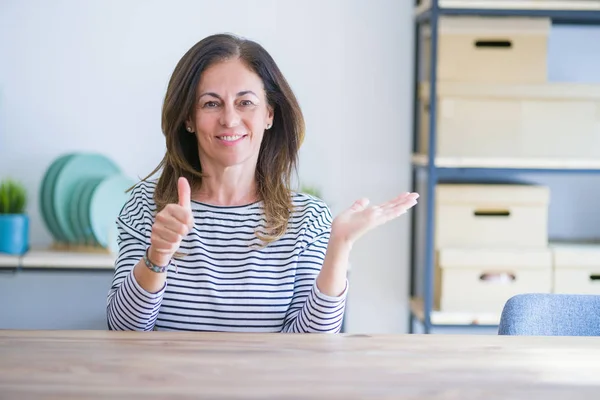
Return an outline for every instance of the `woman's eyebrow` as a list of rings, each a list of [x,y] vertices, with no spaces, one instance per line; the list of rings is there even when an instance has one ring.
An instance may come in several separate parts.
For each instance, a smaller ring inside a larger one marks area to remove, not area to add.
[[[239,97],[243,96],[247,94],[251,94],[255,96],[256,97],[258,97],[256,93],[250,90],[246,90],[238,92],[236,96]],[[214,97],[218,99],[221,99],[221,97],[217,94],[213,92],[205,92],[200,95],[199,98],[201,98],[204,96],[209,96]]]

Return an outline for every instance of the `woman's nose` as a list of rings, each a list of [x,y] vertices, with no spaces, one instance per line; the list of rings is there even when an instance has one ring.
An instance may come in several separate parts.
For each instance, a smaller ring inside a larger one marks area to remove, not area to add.
[[[239,125],[241,119],[238,112],[234,106],[226,105],[223,110],[221,117],[221,124],[226,127],[230,128]]]

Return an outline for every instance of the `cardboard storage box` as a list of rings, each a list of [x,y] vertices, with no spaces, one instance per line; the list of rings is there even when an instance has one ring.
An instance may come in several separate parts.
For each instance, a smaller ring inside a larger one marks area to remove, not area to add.
[[[548,41],[551,25],[550,18],[463,16],[444,16],[439,19],[438,33],[438,59],[437,80],[444,82],[541,83],[547,81],[548,71],[547,63]],[[426,79],[429,77],[431,34],[429,28],[423,28],[423,51]]]
[[[600,84],[555,83],[540,85],[449,84],[438,83],[437,89],[436,138],[436,156],[466,158],[550,159],[597,160],[600,156]],[[425,82],[421,88],[419,153],[427,154],[429,146],[429,87]]]
[[[509,249],[487,248],[472,249],[460,248],[445,248],[437,252],[435,274],[436,289],[435,294],[436,306],[440,311],[457,312],[467,312],[500,313],[509,298],[519,293],[550,293],[552,288],[552,254],[548,248]]]
[[[438,184],[436,188],[435,205],[435,248],[454,247],[479,247],[483,246],[500,247],[542,247],[548,245],[548,212],[550,191],[548,187],[532,185],[506,184]]]
[[[591,294],[600,295],[600,244],[552,244],[551,247],[553,254],[553,292],[563,294]]]

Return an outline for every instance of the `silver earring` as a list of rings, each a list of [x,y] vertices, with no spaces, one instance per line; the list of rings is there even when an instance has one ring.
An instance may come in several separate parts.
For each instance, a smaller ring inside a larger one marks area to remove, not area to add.
[[[266,127],[267,130],[271,128],[271,124],[268,124]]]
[[[191,127],[189,126],[187,126],[187,131],[191,133],[192,132],[193,132]]]

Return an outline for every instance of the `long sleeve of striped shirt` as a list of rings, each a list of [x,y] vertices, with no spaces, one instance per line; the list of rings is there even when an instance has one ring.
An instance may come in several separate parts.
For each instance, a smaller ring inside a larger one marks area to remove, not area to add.
[[[294,290],[294,298],[284,326],[284,332],[339,332],[343,317],[347,287],[339,297],[331,297],[320,292],[316,284],[316,280],[324,260],[330,235],[331,222],[331,214],[327,208],[320,208],[307,228],[306,236],[308,243],[299,255]]]
[[[133,273],[133,268],[142,258],[149,243],[152,221],[151,209],[147,200],[150,195],[147,186],[143,185],[135,188],[131,198],[124,206],[116,222],[118,235],[119,252],[117,256],[113,281],[108,298],[107,313],[108,327],[112,330],[134,330],[143,331],[152,330],[158,313],[166,285],[157,293],[151,293],[142,288],[135,279]]]
[[[327,206],[320,200],[304,194],[293,193],[294,210],[291,215],[287,232],[278,240],[262,248],[254,232],[264,230],[265,221],[262,202],[239,206],[216,206],[193,201],[194,228],[183,240],[180,249],[186,256],[175,261],[179,271],[168,270],[166,285],[158,293],[149,293],[139,286],[132,273],[133,267],[139,262],[150,243],[150,234],[156,208],[153,198],[154,182],[142,182],[136,186],[117,219],[119,250],[116,260],[114,278],[107,298],[107,321],[110,330],[167,330],[257,332],[339,332],[344,314],[347,288],[339,297],[329,297],[318,291],[316,279],[324,260],[330,233],[331,215]]]

